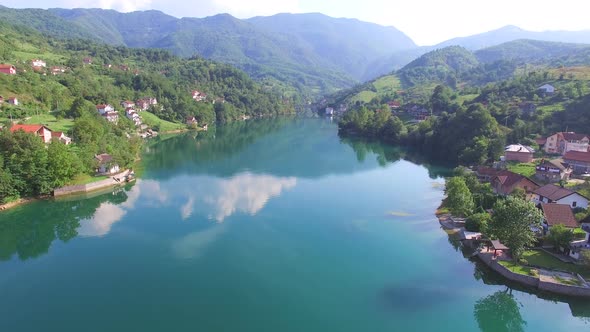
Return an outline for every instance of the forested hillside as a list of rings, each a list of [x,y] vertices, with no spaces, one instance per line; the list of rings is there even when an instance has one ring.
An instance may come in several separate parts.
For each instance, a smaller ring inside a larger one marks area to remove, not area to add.
[[[132,49],[122,46],[110,46],[79,39],[52,39],[28,28],[0,22],[0,63],[15,67],[15,74],[0,73],[0,124],[3,128],[0,132],[0,203],[21,197],[48,194],[55,188],[67,184],[84,182],[95,173],[97,162],[94,155],[106,153],[121,167],[130,167],[137,157],[141,143],[138,133],[139,127],[127,118],[121,102],[155,98],[158,102],[139,114],[146,124],[156,130],[186,128],[185,119],[194,117],[199,127],[250,117],[268,116],[293,112],[293,100],[286,99],[253,81],[247,74],[226,64],[215,63],[201,58],[182,59],[165,50],[145,49]],[[62,132],[73,139],[73,145],[65,145],[55,140],[46,145],[39,137],[29,133],[8,130],[17,123],[41,124],[56,132]],[[97,104],[109,104],[114,106],[119,121],[111,122],[97,113]],[[43,64],[33,68],[33,60],[41,60]],[[194,91],[199,91],[198,98],[193,100]]]

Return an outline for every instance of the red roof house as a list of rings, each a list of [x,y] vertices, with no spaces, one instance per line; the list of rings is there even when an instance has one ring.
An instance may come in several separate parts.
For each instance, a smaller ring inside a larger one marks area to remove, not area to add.
[[[590,152],[569,151],[564,154],[563,158],[564,162],[572,168],[573,172],[578,174],[583,173],[590,173]]]
[[[10,75],[14,75],[16,74],[16,70],[15,66],[7,64],[0,64],[0,73],[8,74]]]
[[[49,143],[52,138],[52,133],[50,129],[40,124],[34,124],[28,125],[24,124],[20,124],[16,125],[13,125],[10,129],[11,132],[22,131],[40,136],[44,143]]]
[[[533,181],[522,175],[508,171],[504,170],[497,173],[491,180],[491,184],[494,192],[500,195],[508,195],[518,188],[522,189],[528,194],[537,189],[539,185]]]
[[[540,205],[544,215],[544,221],[549,228],[558,224],[562,224],[569,228],[577,228],[578,224],[571,209],[569,205],[564,204],[544,203]]]

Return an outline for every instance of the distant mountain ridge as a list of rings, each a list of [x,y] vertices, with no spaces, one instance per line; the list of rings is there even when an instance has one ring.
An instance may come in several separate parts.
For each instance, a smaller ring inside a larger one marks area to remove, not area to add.
[[[272,16],[238,19],[228,14],[223,14],[202,18],[177,18],[156,10],[121,13],[113,10],[93,9],[13,9],[0,6],[0,20],[15,25],[25,25],[52,36],[63,38],[83,38],[115,45],[143,48],[162,48],[184,57],[199,56],[233,65],[245,71],[270,89],[277,90],[287,96],[299,95],[305,100],[355,85],[401,68],[427,52],[451,46],[460,46],[471,51],[481,51],[477,56],[481,61],[486,62],[483,58],[496,59],[503,57],[514,59],[531,59],[530,52],[536,54],[536,58],[550,54],[554,57],[554,51],[533,41],[492,48],[501,44],[520,40],[553,41],[590,44],[590,31],[559,31],[533,32],[510,26],[472,36],[455,38],[436,45],[419,47],[404,33],[393,27],[387,27],[354,19],[334,18],[318,13],[300,14],[277,14]],[[568,52],[583,52],[582,47],[567,47]],[[566,50],[561,46],[556,52],[563,55]],[[586,54],[579,61],[585,61]]]

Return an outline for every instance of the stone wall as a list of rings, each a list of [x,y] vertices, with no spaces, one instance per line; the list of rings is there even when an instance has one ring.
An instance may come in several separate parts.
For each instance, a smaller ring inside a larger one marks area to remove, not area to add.
[[[479,253],[478,257],[492,269],[508,279],[522,284],[534,287],[538,287],[539,283],[539,279],[535,277],[514,273],[498,263],[496,260],[492,259],[492,254],[488,253]]]
[[[54,196],[56,197],[68,195],[84,193],[116,185],[121,183],[125,178],[128,175],[129,171],[127,170],[123,172],[103,180],[83,185],[67,186],[60,188],[54,190]]]
[[[590,288],[566,285],[549,282],[539,281],[538,288],[546,291],[563,295],[571,296],[584,297],[590,297]]]

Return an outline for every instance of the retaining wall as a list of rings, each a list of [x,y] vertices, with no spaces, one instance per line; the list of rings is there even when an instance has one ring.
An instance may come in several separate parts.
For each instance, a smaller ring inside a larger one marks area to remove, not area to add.
[[[83,185],[67,186],[60,188],[54,190],[54,196],[56,197],[75,194],[83,193],[92,191],[120,184],[124,181],[125,177],[129,174],[129,169],[123,172],[115,175],[103,180]],[[119,181],[114,180],[118,179]]]
[[[539,287],[539,278],[524,275],[520,274],[514,273],[492,259],[492,254],[483,253],[479,253],[478,257],[492,269],[508,279],[526,285],[534,287]]]
[[[538,288],[546,291],[564,295],[571,296],[586,297],[590,297],[590,288],[587,288],[570,285],[566,285],[549,282],[539,281]]]

